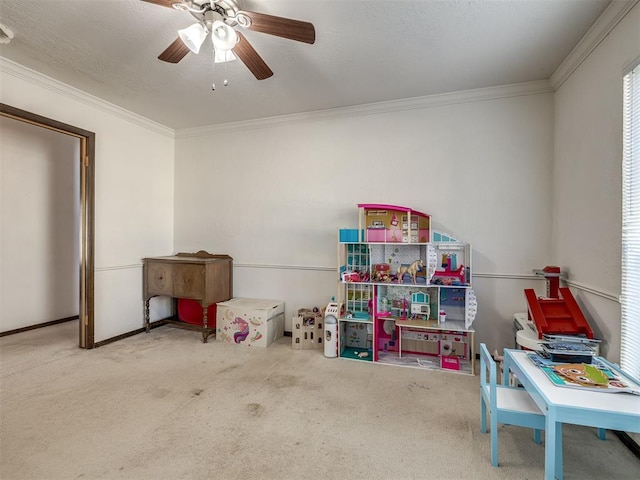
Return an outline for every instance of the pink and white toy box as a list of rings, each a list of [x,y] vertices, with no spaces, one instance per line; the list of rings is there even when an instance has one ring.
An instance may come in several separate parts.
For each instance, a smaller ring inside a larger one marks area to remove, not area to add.
[[[241,298],[234,298],[228,301],[217,303],[217,316],[216,339],[223,342],[256,347],[266,347],[284,334],[284,302],[280,300]]]

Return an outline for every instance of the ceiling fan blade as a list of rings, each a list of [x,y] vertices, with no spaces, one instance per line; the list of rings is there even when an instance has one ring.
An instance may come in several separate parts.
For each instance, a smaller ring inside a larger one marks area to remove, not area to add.
[[[185,57],[190,51],[188,47],[187,47],[179,37],[174,40],[170,46],[161,53],[158,57],[160,60],[171,63],[177,63]]]
[[[176,0],[140,0],[142,1],[153,4],[170,8],[173,8],[172,5]]]
[[[245,28],[250,30],[273,35],[310,44],[315,43],[315,29],[312,23],[254,12],[248,11],[239,11],[238,15],[243,14],[251,19],[251,25]]]
[[[235,47],[232,50],[235,55],[242,61],[258,80],[262,80],[270,77],[274,74],[268,66],[244,36],[238,31],[239,40]]]

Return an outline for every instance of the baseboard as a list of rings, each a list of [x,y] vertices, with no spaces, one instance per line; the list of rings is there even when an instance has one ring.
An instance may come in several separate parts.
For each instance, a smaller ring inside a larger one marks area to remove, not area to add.
[[[34,325],[29,326],[7,331],[0,333],[0,337],[11,335],[28,331],[38,329],[71,321],[80,319],[78,315],[75,316],[67,317]]]
[[[94,344],[94,348],[102,346],[136,335],[142,333],[146,331],[144,327],[120,335],[103,340]],[[164,319],[162,320],[154,321],[149,323],[150,330],[156,328],[166,324],[168,322]]]

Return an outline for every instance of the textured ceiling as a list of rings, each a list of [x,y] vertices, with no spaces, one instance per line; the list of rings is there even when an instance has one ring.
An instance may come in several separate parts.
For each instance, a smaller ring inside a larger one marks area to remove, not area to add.
[[[172,128],[188,128],[387,101],[456,91],[548,79],[608,5],[610,0],[242,0],[238,2],[243,9],[312,22],[316,29],[316,44],[310,45],[251,31],[242,32],[274,72],[273,77],[258,82],[240,60],[212,67],[210,43],[206,41],[199,55],[190,54],[177,64],[163,63],[156,58],[177,36],[177,30],[195,22],[191,14],[135,0],[0,0],[0,22],[12,29],[16,37],[7,45],[0,45],[1,56]],[[220,86],[225,75],[230,80],[227,87]],[[214,78],[218,89],[210,90]]]

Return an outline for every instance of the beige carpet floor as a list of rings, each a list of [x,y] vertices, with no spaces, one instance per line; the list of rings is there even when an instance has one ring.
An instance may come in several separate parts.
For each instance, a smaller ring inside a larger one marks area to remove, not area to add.
[[[490,467],[489,435],[479,433],[479,378],[451,373],[325,358],[320,351],[293,351],[288,336],[263,349],[215,343],[202,344],[199,333],[166,326],[89,351],[77,349],[77,322],[68,323],[0,338],[0,478],[4,480],[77,479],[317,479],[373,480],[412,479],[543,479],[544,447],[533,442],[531,431],[513,426],[500,427],[500,468]],[[640,461],[610,432],[606,441],[598,440],[594,429],[572,426],[564,428],[564,476],[565,480],[640,479]]]

